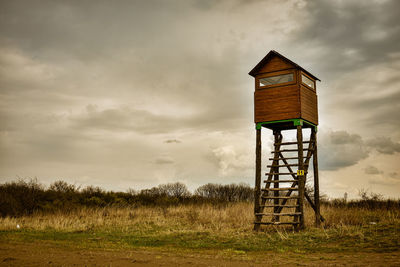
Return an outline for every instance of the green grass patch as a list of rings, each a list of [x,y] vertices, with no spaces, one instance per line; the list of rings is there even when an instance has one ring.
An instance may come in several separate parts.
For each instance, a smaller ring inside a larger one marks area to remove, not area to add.
[[[358,252],[362,250],[368,252],[387,252],[399,250],[400,244],[399,240],[400,224],[394,225],[378,225],[324,229],[311,228],[300,232],[282,231],[254,233],[250,232],[237,232],[194,231],[182,229],[169,229],[151,225],[145,228],[135,227],[131,229],[123,229],[101,228],[84,231],[57,231],[49,229],[43,230],[7,230],[0,231],[0,242],[4,244],[8,242],[50,242],[58,245],[79,248],[104,248],[121,249],[142,247],[199,250],[228,250],[234,253],[242,253],[259,251],[304,253],[311,252]]]

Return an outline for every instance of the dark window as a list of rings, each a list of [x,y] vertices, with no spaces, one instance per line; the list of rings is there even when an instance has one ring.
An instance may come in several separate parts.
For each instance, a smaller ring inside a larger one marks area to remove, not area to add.
[[[266,86],[278,84],[290,82],[294,81],[293,80],[293,73],[289,73],[291,74],[286,74],[274,76],[267,77],[261,78],[259,80],[259,86]]]
[[[302,83],[303,83],[312,88],[315,89],[315,85],[313,80],[309,79],[308,77],[303,74],[302,75]]]

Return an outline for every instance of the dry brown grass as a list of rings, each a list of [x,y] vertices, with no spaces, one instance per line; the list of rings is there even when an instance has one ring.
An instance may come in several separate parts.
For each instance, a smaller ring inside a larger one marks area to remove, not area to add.
[[[166,231],[196,231],[219,232],[247,232],[252,230],[254,217],[252,203],[234,203],[227,205],[213,205],[209,204],[197,205],[183,205],[160,208],[156,207],[116,208],[111,207],[101,208],[84,208],[68,213],[60,213],[50,214],[36,213],[30,216],[25,216],[17,218],[0,218],[0,230],[15,230],[17,225],[20,225],[21,229],[40,230],[73,231],[85,231],[93,229],[118,229],[124,231],[142,230],[157,227]],[[320,211],[326,219],[324,226],[331,228],[336,227],[359,226],[368,225],[376,223],[383,224],[400,223],[400,210],[371,210],[360,208],[341,208],[322,206]],[[314,224],[314,214],[310,207],[306,206],[306,213],[305,220],[307,228],[312,228]]]

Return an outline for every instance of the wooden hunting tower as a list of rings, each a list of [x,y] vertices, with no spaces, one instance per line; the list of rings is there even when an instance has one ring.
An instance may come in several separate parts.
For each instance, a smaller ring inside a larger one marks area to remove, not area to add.
[[[256,125],[256,166],[255,189],[255,230],[259,230],[261,225],[292,225],[297,229],[304,229],[304,197],[308,200],[316,215],[316,224],[319,225],[323,218],[320,214],[319,203],[319,191],[316,132],[317,134],[318,117],[316,83],[319,79],[303,68],[277,52],[272,50],[248,73],[255,78],[254,107],[254,118]],[[269,170],[264,181],[265,187],[261,187],[261,128],[267,128],[272,130],[274,135],[274,149],[270,158],[271,164],[267,166]],[[311,157],[313,158],[314,178],[314,200],[305,191],[305,185]],[[297,142],[284,142],[282,133],[287,130],[297,130]],[[303,128],[311,128],[310,140],[303,140]],[[280,171],[283,167],[288,171]],[[302,147],[307,144],[307,148]]]

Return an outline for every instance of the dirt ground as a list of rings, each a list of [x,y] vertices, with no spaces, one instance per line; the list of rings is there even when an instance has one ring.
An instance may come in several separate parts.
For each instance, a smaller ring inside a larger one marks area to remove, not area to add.
[[[232,253],[218,253],[210,251],[192,252],[170,252],[140,249],[134,250],[73,249],[52,244],[40,242],[34,243],[14,243],[0,244],[0,266],[242,266],[352,266],[400,266],[400,252],[384,253],[368,253],[364,252],[348,254],[335,254],[331,253],[323,254],[311,254],[277,253],[251,253],[244,255],[232,255]]]

